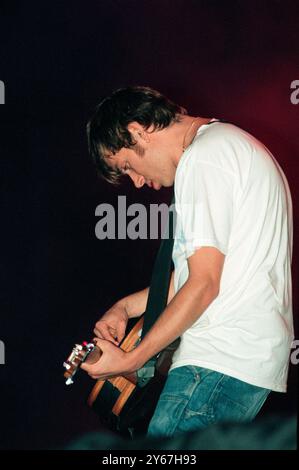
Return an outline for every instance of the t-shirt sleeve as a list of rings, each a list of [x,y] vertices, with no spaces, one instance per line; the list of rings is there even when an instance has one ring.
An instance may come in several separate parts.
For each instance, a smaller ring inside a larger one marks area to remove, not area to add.
[[[225,171],[221,168],[205,162],[190,162],[182,169],[175,188],[176,202],[177,222],[180,227],[179,235],[187,258],[191,256],[197,248],[204,246],[211,246],[220,250],[223,254],[227,254],[233,218],[233,197],[234,175],[230,172]]]

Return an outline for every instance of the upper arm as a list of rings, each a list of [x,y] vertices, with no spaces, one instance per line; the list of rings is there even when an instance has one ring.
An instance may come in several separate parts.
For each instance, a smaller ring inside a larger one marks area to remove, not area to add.
[[[204,246],[195,250],[195,252],[187,259],[189,272],[188,280],[195,281],[200,286],[204,285],[209,286],[216,295],[218,295],[225,256],[221,251],[214,247]]]

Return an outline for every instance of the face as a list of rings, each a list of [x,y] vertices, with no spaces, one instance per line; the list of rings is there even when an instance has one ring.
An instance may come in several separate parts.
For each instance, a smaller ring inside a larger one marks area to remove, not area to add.
[[[169,149],[165,148],[164,150],[162,145],[157,145],[152,141],[144,144],[139,142],[131,149],[122,148],[117,154],[108,157],[107,162],[111,167],[119,169],[124,174],[129,176],[136,188],[142,188],[145,184],[158,191],[162,186],[167,187],[172,186],[174,181],[175,169],[171,160],[168,155]]]

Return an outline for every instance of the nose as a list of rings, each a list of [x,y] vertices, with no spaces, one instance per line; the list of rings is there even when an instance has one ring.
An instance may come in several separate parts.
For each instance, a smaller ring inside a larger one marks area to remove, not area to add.
[[[128,174],[129,176],[132,180],[136,188],[141,188],[145,183],[145,178],[137,173],[130,171]]]

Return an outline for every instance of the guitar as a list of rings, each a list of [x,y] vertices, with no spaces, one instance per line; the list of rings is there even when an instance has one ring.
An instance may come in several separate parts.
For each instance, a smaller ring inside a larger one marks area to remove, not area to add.
[[[145,369],[129,375],[115,377],[104,380],[97,380],[87,400],[88,405],[93,408],[100,417],[101,421],[112,430],[125,436],[133,438],[137,435],[145,434],[150,420],[153,414],[168,373],[173,353],[178,346],[178,339],[161,352],[151,366],[155,370],[150,379],[139,380],[141,376],[147,375]],[[92,364],[98,361],[101,356],[101,351],[94,342],[84,342],[80,344],[76,344],[67,360],[63,364],[65,370],[64,375],[67,385],[72,384],[75,375],[83,362]],[[144,319],[143,315],[124,338],[119,347],[128,353],[137,346],[140,340]]]

